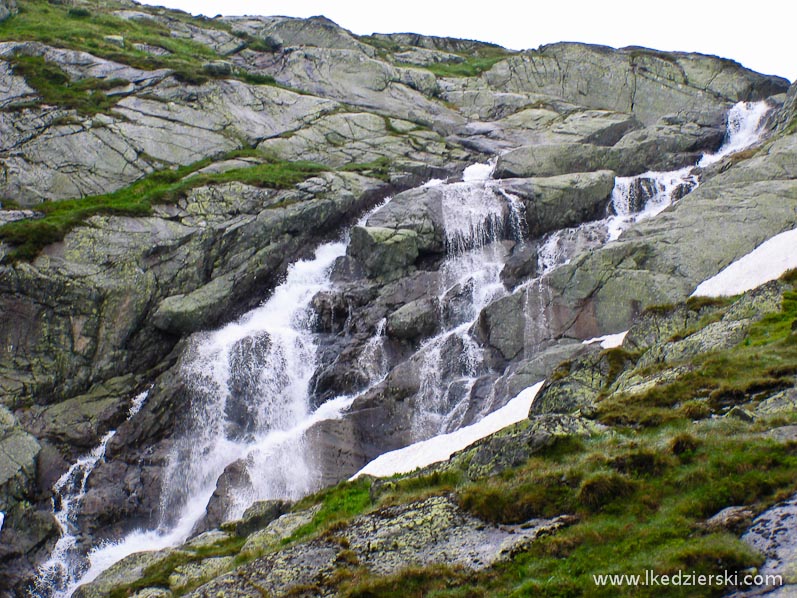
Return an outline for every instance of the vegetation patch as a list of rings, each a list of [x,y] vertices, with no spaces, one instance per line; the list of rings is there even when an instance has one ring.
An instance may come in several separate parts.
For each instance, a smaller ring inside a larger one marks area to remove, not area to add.
[[[190,84],[202,84],[211,77],[201,68],[204,63],[223,58],[206,45],[184,38],[172,36],[168,27],[155,19],[127,20],[113,15],[112,11],[130,7],[110,4],[87,7],[70,7],[64,4],[52,4],[45,0],[26,0],[19,8],[18,14],[0,23],[0,41],[35,41],[56,47],[87,52],[96,56],[145,70],[172,69],[177,80]],[[158,9],[158,13],[203,28],[230,30],[229,25],[212,19],[196,18],[186,13]],[[271,78],[234,72],[228,78],[238,78],[256,84],[275,84]],[[159,47],[169,54],[153,55],[136,47],[140,45]],[[113,36],[122,36],[124,41],[121,46],[113,40]]]
[[[650,427],[681,419],[698,419],[707,417],[712,413],[721,413],[731,407],[746,401],[761,399],[777,391],[794,385],[794,365],[797,361],[797,344],[793,341],[792,326],[797,317],[797,293],[788,290],[783,296],[781,310],[768,314],[752,325],[744,342],[729,349],[700,354],[688,360],[656,366],[661,369],[681,367],[686,371],[673,381],[657,384],[641,394],[614,393],[597,404],[596,417],[601,423],[613,425]],[[646,375],[655,373],[656,367],[646,369]]]
[[[76,110],[79,114],[91,116],[100,113],[108,113],[120,98],[107,95],[104,91],[128,85],[127,81],[120,79],[102,79],[90,78],[72,82],[69,77],[61,68],[39,56],[16,56],[10,61],[15,74],[23,77],[42,99],[44,103]]]
[[[352,163],[342,166],[339,170],[343,172],[356,172],[366,176],[384,181],[389,181],[390,175],[390,159],[383,156],[369,162],[359,163]]]
[[[155,172],[130,186],[108,194],[41,204],[35,209],[45,215],[41,219],[16,221],[0,226],[0,240],[12,246],[7,258],[14,260],[32,260],[47,245],[62,240],[67,233],[93,216],[103,214],[134,216],[150,215],[153,204],[173,203],[192,189],[202,186],[236,181],[255,186],[281,189],[288,188],[327,169],[320,165],[308,162],[267,161],[251,167],[231,170],[222,173],[189,175],[211,164],[212,159],[206,159],[185,167]],[[223,157],[230,158],[253,154],[253,150],[241,150]]]
[[[328,531],[334,526],[346,521],[352,517],[364,512],[372,504],[370,495],[371,479],[367,477],[362,477],[352,482],[343,482],[333,487],[324,490],[301,501],[295,506],[294,510],[303,510],[313,505],[321,503],[321,508],[310,523],[300,527],[289,537],[282,541],[283,545],[302,539],[321,531]]]
[[[449,63],[443,62],[435,63],[422,67],[431,72],[438,77],[476,77],[489,70],[498,62],[507,57],[506,55],[500,55],[498,56],[467,58],[465,61],[457,63]],[[405,65],[409,66],[418,67],[414,65]]]
[[[237,554],[245,542],[245,538],[231,537],[213,544],[195,549],[184,549],[172,552],[146,568],[141,578],[132,583],[116,587],[109,593],[109,598],[125,598],[145,588],[157,588],[170,589],[169,578],[179,566],[201,561],[208,558],[231,556]],[[172,592],[172,596],[181,596],[196,588],[200,582]]]

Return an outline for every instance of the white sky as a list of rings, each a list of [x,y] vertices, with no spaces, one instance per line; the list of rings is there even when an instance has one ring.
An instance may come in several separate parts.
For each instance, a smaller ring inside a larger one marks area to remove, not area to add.
[[[322,14],[357,34],[408,32],[474,39],[496,43],[511,49],[535,48],[539,45],[561,41],[575,41],[613,46],[639,45],[661,50],[695,51],[733,59],[754,70],[767,74],[775,74],[793,81],[797,76],[797,35],[793,29],[797,16],[797,2],[772,3],[734,0],[671,0],[665,3],[640,0],[545,1],[521,0],[489,0],[478,3],[446,0],[403,0],[386,2],[299,0],[148,0],[145,4],[162,5],[208,16],[254,14],[305,17]]]

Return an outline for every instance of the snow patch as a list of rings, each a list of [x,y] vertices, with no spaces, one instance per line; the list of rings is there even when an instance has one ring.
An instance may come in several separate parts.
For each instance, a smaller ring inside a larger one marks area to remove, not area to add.
[[[797,228],[775,236],[760,245],[756,249],[735,261],[711,278],[701,283],[690,296],[718,297],[736,295],[755,288],[765,283],[778,278],[789,269],[797,268]]]
[[[628,332],[628,330],[619,333],[606,335],[582,341],[582,344],[587,345],[597,343],[599,342],[601,347],[605,349],[615,348],[621,346]]]
[[[453,453],[463,449],[479,440],[528,417],[530,406],[545,382],[541,381],[523,390],[503,407],[488,415],[478,422],[450,433],[434,437],[382,455],[372,461],[352,477],[352,480],[362,475],[371,475],[377,477],[386,477],[401,473],[407,473],[419,468],[449,459]]]

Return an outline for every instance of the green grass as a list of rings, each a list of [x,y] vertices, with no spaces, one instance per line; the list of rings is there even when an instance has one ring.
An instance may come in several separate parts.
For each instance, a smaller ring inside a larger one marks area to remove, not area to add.
[[[45,0],[23,0],[19,5],[19,14],[0,24],[0,41],[38,41],[52,46],[88,52],[100,57],[124,63],[142,69],[170,68],[180,73],[202,77],[201,64],[209,60],[220,59],[219,55],[206,46],[186,39],[172,38],[167,27],[152,20],[132,21],[113,16],[107,8],[100,7],[84,9],[75,9],[62,5],[51,4]],[[136,42],[160,47],[170,52],[169,56],[153,56],[132,47]],[[124,48],[103,39],[110,35],[121,35],[126,39]],[[85,16],[84,10],[89,10],[89,15]]]
[[[372,178],[376,178],[383,181],[388,181],[390,177],[390,169],[391,163],[389,159],[385,157],[381,157],[369,162],[359,163],[350,163],[343,166],[338,170],[345,172],[356,172]]]
[[[310,496],[301,501],[296,505],[295,510],[305,509],[315,504],[321,503],[321,508],[310,523],[304,525],[295,530],[290,536],[282,541],[283,545],[288,544],[320,532],[330,530],[354,516],[364,512],[371,504],[370,492],[371,480],[367,478],[360,478],[352,482],[342,482],[337,485]]]
[[[88,52],[94,55],[145,70],[165,68],[173,70],[177,79],[188,84],[202,84],[211,77],[201,68],[205,62],[222,59],[220,55],[207,46],[188,39],[172,37],[167,26],[153,20],[126,20],[113,15],[112,10],[130,7],[108,5],[76,8],[50,3],[46,0],[21,0],[19,14],[0,24],[0,41],[37,41],[56,47]],[[229,30],[229,25],[219,21],[194,17],[178,11],[164,11],[168,16],[205,28]],[[276,85],[272,77],[235,72],[230,76],[254,84]],[[145,44],[162,48],[171,54],[163,56],[154,56],[135,48],[134,44]],[[122,35],[125,41],[124,48],[104,39],[113,35]],[[265,50],[265,41],[254,39],[245,40],[250,47]],[[97,89],[95,80],[87,85],[92,89]],[[70,99],[69,94],[61,96],[65,101]],[[67,101],[64,106],[71,107]]]
[[[44,103],[72,109],[83,115],[93,115],[99,113],[108,113],[120,98],[107,96],[103,91],[128,85],[127,81],[119,79],[102,79],[90,78],[72,82],[66,73],[56,65],[48,62],[38,56],[16,56],[10,60],[14,73],[24,77],[26,81],[37,93]]]
[[[641,573],[648,569],[660,574],[695,571],[705,574],[744,570],[761,564],[762,558],[730,532],[705,532],[699,522],[729,505],[750,505],[759,510],[797,489],[797,444],[780,444],[752,433],[735,422],[669,425],[640,434],[603,435],[531,458],[527,463],[501,475],[461,484],[457,490],[463,507],[480,517],[496,523],[517,523],[532,518],[571,513],[578,517],[576,524],[537,540],[527,551],[478,575],[457,570],[442,578],[438,567],[412,568],[384,579],[362,574],[347,582],[343,596],[397,597],[405,586],[412,596],[712,596],[722,592],[723,587],[597,588],[591,576],[606,573]]]
[[[435,63],[422,67],[439,77],[476,77],[490,69],[498,62],[508,56],[505,55],[501,56],[497,56],[469,58],[463,62],[455,63]]]
[[[123,598],[133,595],[136,591],[146,588],[158,588],[169,589],[169,578],[174,572],[177,567],[209,558],[230,556],[237,555],[245,542],[245,538],[231,537],[211,545],[193,549],[182,550],[171,554],[146,568],[139,579],[132,583],[119,585],[110,591],[109,598]],[[200,585],[200,580],[195,583],[171,594],[175,596],[181,596],[188,593]]]
[[[41,204],[36,209],[45,215],[41,219],[17,221],[0,226],[0,239],[13,247],[7,256],[11,260],[32,260],[47,245],[62,240],[68,232],[94,215],[105,214],[133,216],[145,216],[150,214],[153,205],[161,203],[172,203],[192,189],[201,186],[236,181],[256,186],[281,189],[288,188],[327,169],[320,165],[308,162],[271,161],[247,168],[237,169],[215,174],[199,174],[186,179],[186,176],[210,164],[213,160],[207,159],[185,167],[155,172],[126,188],[107,194]],[[226,158],[251,154],[251,151],[243,150],[229,154]]]
[[[630,395],[616,392],[597,405],[597,417],[603,424],[642,427],[657,426],[670,421],[706,417],[712,413],[720,413],[737,403],[793,386],[797,363],[797,344],[791,329],[797,317],[797,293],[788,290],[783,296],[781,310],[768,314],[752,325],[744,342],[730,349],[705,353],[683,361],[652,366],[640,371],[649,375],[661,369],[680,366],[690,369],[671,382],[659,384],[643,393]]]

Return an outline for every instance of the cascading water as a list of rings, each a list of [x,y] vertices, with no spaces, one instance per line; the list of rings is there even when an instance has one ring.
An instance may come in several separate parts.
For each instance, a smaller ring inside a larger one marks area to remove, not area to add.
[[[417,440],[462,427],[469,409],[470,394],[479,377],[485,373],[482,350],[469,331],[483,308],[507,292],[500,278],[507,251],[501,242],[507,229],[515,241],[521,241],[526,226],[522,201],[502,189],[499,182],[491,178],[493,164],[476,164],[465,170],[462,183],[447,184],[443,190],[442,208],[447,256],[440,269],[442,275],[438,299],[442,305],[453,296],[457,297],[457,309],[449,310],[446,330],[425,342],[421,349],[420,386],[413,414],[413,435]]]
[[[61,531],[61,536],[57,542],[48,560],[40,567],[34,585],[34,590],[38,596],[51,596],[58,598],[71,595],[87,565],[85,554],[77,549],[78,539],[77,516],[84,497],[89,477],[101,460],[105,457],[106,447],[117,431],[113,430],[104,435],[97,446],[89,453],[76,461],[59,479],[53,487],[53,513]],[[134,398],[128,412],[127,421],[139,412],[143,406],[149,391],[144,391]]]
[[[276,288],[269,300],[237,321],[213,332],[196,336],[183,362],[181,376],[192,397],[187,426],[189,432],[177,440],[165,473],[161,503],[162,521],[156,530],[136,530],[118,542],[96,548],[88,556],[90,565],[64,595],[68,597],[77,585],[91,581],[112,564],[135,552],[160,549],[175,545],[188,538],[205,515],[208,502],[226,468],[238,460],[245,465],[250,483],[241,488],[233,488],[227,515],[237,517],[253,500],[273,498],[297,499],[315,489],[317,481],[305,450],[304,434],[314,423],[339,416],[355,397],[344,396],[329,400],[314,411],[310,407],[309,383],[316,368],[316,340],[312,331],[313,318],[309,303],[316,294],[331,287],[330,272],[336,259],[344,255],[347,242],[343,240],[324,244],[317,248],[314,259],[294,263],[288,270],[285,281]],[[380,205],[359,220],[361,225]],[[385,376],[376,365],[375,373],[379,379]]]
[[[686,167],[672,171],[662,172],[652,171],[630,177],[616,177],[609,207],[611,215],[603,220],[587,223],[577,227],[556,231],[546,236],[538,245],[538,277],[543,275],[557,266],[567,262],[575,255],[586,249],[593,248],[618,239],[624,230],[636,222],[654,217],[695,189],[699,184],[698,168],[705,168],[732,154],[750,147],[760,141],[766,116],[773,108],[766,101],[737,103],[728,112],[725,140],[717,152],[704,154],[695,167]]]
[[[195,337],[189,354],[184,359],[183,378],[192,395],[189,433],[177,440],[164,480],[161,526],[154,530],[136,531],[117,543],[97,548],[87,556],[91,566],[82,575],[65,555],[75,546],[70,518],[93,467],[102,457],[108,438],[91,454],[68,471],[77,481],[58,483],[65,536],[41,572],[50,571],[42,583],[52,589],[40,595],[69,596],[78,583],[86,583],[126,555],[143,550],[155,550],[179,544],[196,530],[221,475],[235,461],[242,463],[250,481],[229,495],[228,517],[238,516],[253,500],[268,498],[297,498],[313,490],[318,481],[305,453],[304,434],[315,422],[340,416],[355,398],[346,396],[330,399],[313,412],[309,399],[309,385],[317,364],[310,305],[313,295],[331,288],[330,271],[335,260],[346,253],[345,241],[320,245],[313,260],[296,262],[268,301],[238,321],[212,333]],[[487,373],[482,350],[469,332],[482,309],[507,292],[500,277],[508,250],[505,240],[522,241],[527,231],[522,202],[491,178],[492,165],[476,165],[466,169],[462,182],[449,184],[436,180],[424,185],[444,188],[442,206],[447,256],[440,269],[439,302],[447,306],[442,318],[445,330],[420,347],[420,390],[416,398],[413,432],[417,440],[457,429],[486,410],[471,404],[478,379]],[[550,234],[538,242],[538,267],[536,281],[583,249],[615,240],[631,223],[657,214],[699,184],[691,167],[668,173],[646,173],[637,177],[618,178],[612,196],[612,217]],[[729,115],[727,138],[720,151],[700,161],[702,167],[756,142],[767,106],[763,103],[736,105]],[[361,366],[372,386],[388,375],[384,319],[365,346],[371,357]],[[74,490],[67,500],[62,493],[67,485]]]
[[[694,166],[667,172],[648,172],[632,177],[617,177],[612,195],[611,208],[614,215],[608,222],[608,241],[616,240],[630,224],[653,217],[680,199],[699,185],[699,178]],[[727,116],[726,133],[724,142],[717,152],[704,154],[695,166],[705,168],[732,154],[750,147],[760,140],[765,117],[773,108],[765,101],[757,102],[739,102],[730,109]]]

